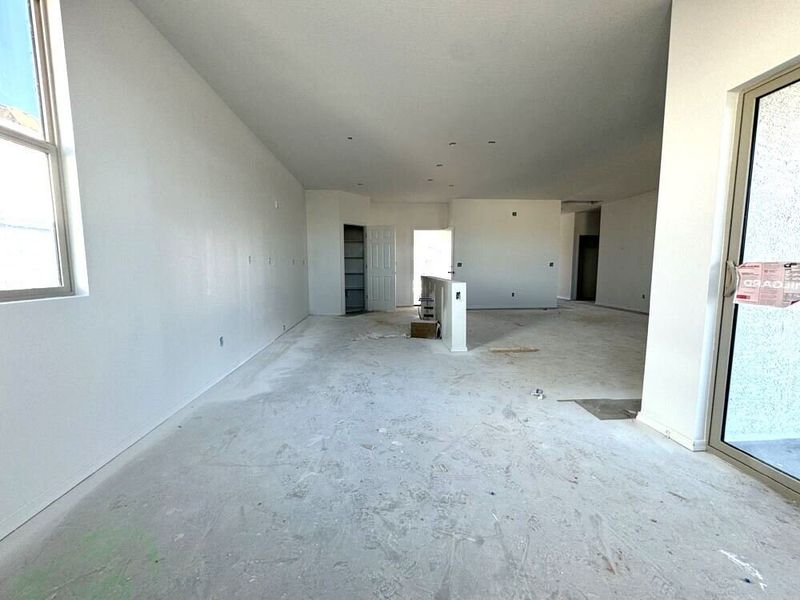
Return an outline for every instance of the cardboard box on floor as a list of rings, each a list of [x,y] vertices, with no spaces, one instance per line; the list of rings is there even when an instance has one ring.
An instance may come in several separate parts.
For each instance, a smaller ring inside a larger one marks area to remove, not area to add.
[[[415,319],[410,323],[410,337],[415,338],[436,339],[438,336],[438,321]]]

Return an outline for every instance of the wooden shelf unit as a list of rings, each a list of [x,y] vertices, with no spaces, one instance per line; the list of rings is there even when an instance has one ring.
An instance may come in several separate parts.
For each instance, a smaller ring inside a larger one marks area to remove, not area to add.
[[[365,235],[364,226],[344,225],[344,277],[345,307],[346,313],[354,313],[363,312],[366,306],[364,263],[365,257]]]

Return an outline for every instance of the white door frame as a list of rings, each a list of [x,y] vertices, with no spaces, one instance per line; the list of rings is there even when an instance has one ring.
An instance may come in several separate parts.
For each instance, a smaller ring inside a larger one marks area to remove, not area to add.
[[[711,401],[711,413],[709,425],[709,448],[712,452],[733,463],[784,493],[797,497],[800,492],[800,481],[740,450],[723,439],[729,377],[733,344],[736,308],[733,301],[736,285],[735,267],[740,261],[746,226],[746,212],[748,199],[753,139],[757,116],[756,109],[758,99],[784,86],[798,81],[800,69],[793,68],[743,93],[740,98],[737,128],[738,146],[734,165],[732,198],[728,218],[728,231],[725,250],[726,260],[722,269],[724,277],[720,291],[720,307],[717,330],[716,363]]]
[[[415,239],[417,231],[446,231],[450,232],[450,244],[449,248],[450,258],[450,263],[448,272],[450,280],[455,280],[454,242],[453,237],[453,230],[451,227],[439,228],[416,227],[411,229],[411,265],[412,279],[411,283],[412,295],[412,305],[418,305],[419,297],[415,297],[414,290],[416,282],[416,273],[415,269],[417,248]]]

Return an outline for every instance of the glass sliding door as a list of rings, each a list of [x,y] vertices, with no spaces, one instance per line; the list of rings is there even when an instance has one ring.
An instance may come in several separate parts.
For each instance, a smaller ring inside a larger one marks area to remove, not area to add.
[[[762,275],[755,281],[738,281],[736,266],[745,263],[778,263],[779,273],[791,273],[793,262],[800,263],[800,70],[793,70],[743,95],[742,114],[729,246],[726,288],[724,294],[711,433],[711,447],[795,492],[800,492],[800,303],[785,307],[743,303],[753,297],[735,290],[738,282],[761,290],[768,278]],[[786,275],[784,283],[788,284],[795,275]],[[741,272],[743,278],[754,278]]]

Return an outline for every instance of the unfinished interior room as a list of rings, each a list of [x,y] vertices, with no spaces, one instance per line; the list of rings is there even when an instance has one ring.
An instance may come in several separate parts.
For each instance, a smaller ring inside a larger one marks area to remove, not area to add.
[[[364,600],[800,599],[800,1],[776,0],[0,0],[0,600]]]

